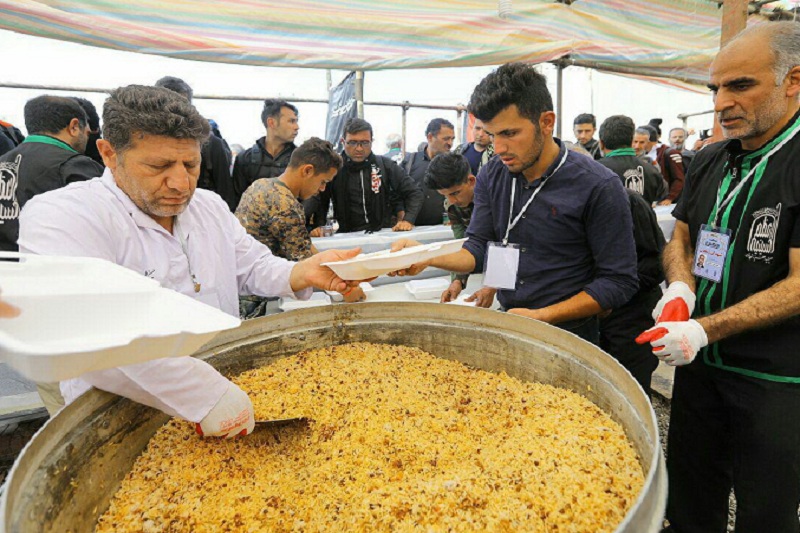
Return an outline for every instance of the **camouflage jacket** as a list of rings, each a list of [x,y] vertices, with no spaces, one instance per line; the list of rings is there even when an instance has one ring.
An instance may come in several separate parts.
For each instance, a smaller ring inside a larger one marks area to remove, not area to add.
[[[274,255],[293,261],[299,261],[312,255],[310,237],[305,225],[305,219],[303,207],[286,185],[276,179],[262,178],[254,182],[243,195],[235,214],[248,233],[265,245],[269,247]]]

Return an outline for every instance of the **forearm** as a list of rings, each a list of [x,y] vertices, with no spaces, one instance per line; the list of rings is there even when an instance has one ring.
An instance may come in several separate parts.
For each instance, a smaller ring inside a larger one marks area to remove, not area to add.
[[[430,266],[458,273],[470,273],[474,271],[476,263],[473,255],[464,248],[455,253],[435,258],[430,261],[429,266]]]
[[[603,310],[599,303],[586,292],[582,291],[571,298],[550,306],[532,311],[536,314],[533,318],[552,324],[556,324],[568,321],[587,317],[595,315],[599,313]]]
[[[706,332],[709,344],[748,330],[768,327],[800,313],[800,279],[792,277],[779,282],[767,289],[759,292],[736,304],[717,313],[697,319]]]
[[[684,223],[678,222],[673,233],[673,237],[666,246],[663,253],[663,261],[666,279],[669,284],[678,281],[686,283],[691,290],[695,291],[695,280],[692,270],[693,257],[694,253],[691,245],[691,241],[688,237],[688,226]]]

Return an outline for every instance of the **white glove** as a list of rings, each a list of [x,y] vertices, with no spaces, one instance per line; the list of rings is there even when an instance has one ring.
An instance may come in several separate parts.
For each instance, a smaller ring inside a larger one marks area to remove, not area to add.
[[[234,384],[230,382],[227,390],[217,403],[195,428],[200,436],[219,436],[230,438],[240,435],[246,435],[253,432],[255,425],[254,412],[251,400],[244,391]]]
[[[648,341],[653,348],[653,353],[661,360],[671,366],[677,366],[686,365],[692,362],[700,349],[708,345],[708,338],[702,326],[695,319],[681,322],[663,322],[658,324],[646,331],[636,339],[636,343],[643,344]]]
[[[681,281],[677,281],[670,284],[659,301],[657,303],[652,313],[652,317],[657,323],[661,321],[667,322],[688,320],[691,317],[695,307],[696,297],[687,284]]]

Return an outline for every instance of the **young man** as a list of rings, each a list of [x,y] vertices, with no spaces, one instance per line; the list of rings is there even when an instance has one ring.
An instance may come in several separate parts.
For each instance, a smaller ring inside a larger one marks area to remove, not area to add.
[[[504,65],[483,79],[472,94],[468,110],[484,122],[485,128],[493,137],[496,156],[484,168],[475,188],[473,213],[467,233],[468,239],[461,251],[404,269],[397,274],[415,274],[429,265],[457,272],[481,271],[488,262],[484,283],[498,288],[497,297],[502,307],[512,313],[558,325],[592,342],[598,342],[598,312],[624,305],[637,291],[636,258],[629,201],[618,176],[590,158],[571,153],[553,137],[556,118],[545,78],[530,65],[513,63]],[[415,244],[406,240],[393,244],[395,250]]]
[[[296,148],[294,141],[299,132],[298,111],[295,106],[283,100],[275,99],[265,99],[261,115],[261,119],[266,131],[266,135],[256,141],[254,145],[240,153],[235,159],[233,173],[233,181],[235,208],[244,192],[256,179],[278,177],[288,166],[292,151]]]
[[[453,124],[442,118],[437,118],[430,121],[426,129],[427,145],[419,151],[407,154],[403,164],[405,170],[424,195],[424,199],[416,220],[417,226],[438,225],[443,224],[444,199],[437,191],[424,187],[424,177],[431,160],[437,155],[451,150],[455,137]]]
[[[454,151],[457,154],[463,155],[469,163],[473,175],[477,176],[480,170],[491,158],[494,154],[494,150],[489,136],[485,131],[482,121],[476,118],[472,130],[474,142],[459,145]]]
[[[318,252],[313,245],[305,224],[305,215],[301,202],[323,191],[342,166],[342,160],[329,142],[316,138],[311,138],[294,150],[286,171],[277,178],[262,178],[254,182],[244,193],[235,214],[248,233],[270,249],[275,256],[298,262]],[[266,314],[266,299],[253,296],[242,296],[240,300],[240,313],[243,318],[255,318]],[[347,297],[348,302],[363,299],[363,292],[356,288],[357,293],[353,298]]]
[[[327,251],[296,263],[273,256],[267,247],[250,237],[217,194],[196,188],[200,167],[200,150],[210,132],[209,124],[185,98],[165,88],[130,86],[114,90],[105,103],[103,113],[103,135],[98,147],[106,164],[104,176],[36,196],[25,207],[20,218],[20,249],[25,252],[46,255],[95,257],[111,261],[159,281],[162,285],[236,316],[239,312],[238,294],[309,297],[312,287],[346,292],[348,285],[320,263],[353,257],[358,251]],[[203,434],[230,437],[252,431],[254,423],[252,403],[244,392],[203,361],[190,357],[161,359],[92,373],[61,383],[61,391],[68,403],[93,386],[134,400],[196,423]]]
[[[416,218],[422,203],[422,192],[397,164],[390,159],[372,152],[373,133],[371,125],[362,119],[350,118],[345,125],[343,161],[344,165],[326,191],[320,195],[320,207],[315,217],[324,224],[329,205],[333,202],[334,215],[339,223],[339,232],[377,231],[383,228],[391,228],[395,231],[407,231],[413,229]],[[310,234],[315,237],[321,236],[321,228],[317,228]]]
[[[43,95],[27,101],[24,110],[25,121],[29,136],[21,144],[0,157],[0,188],[7,193],[0,197],[0,250],[16,251],[19,231],[19,212],[30,199],[39,194],[60,188],[77,181],[87,180],[102,175],[103,168],[84,154],[90,133],[88,121],[85,111],[73,98]]]
[[[639,338],[651,344],[657,357],[676,367],[668,440],[669,499],[666,512],[671,532],[726,532],[731,487],[737,499],[736,530],[746,532],[797,532],[800,528],[797,511],[800,498],[800,363],[797,348],[800,343],[800,61],[800,26],[793,22],[774,22],[749,28],[723,47],[711,64],[709,86],[714,96],[714,109],[726,141],[709,145],[696,155],[687,187],[673,214],[678,222],[663,257],[669,287],[653,312],[659,323]]]
[[[577,116],[574,120],[573,130],[577,141],[596,161],[603,157],[602,150],[600,149],[598,141],[593,138],[596,130],[596,117],[592,114],[584,113]]]
[[[470,164],[466,158],[453,152],[436,155],[431,162],[425,175],[425,186],[438,192],[445,197],[445,204],[453,233],[456,239],[465,237],[470,221],[474,205],[473,201],[476,178],[474,174],[470,172]],[[469,274],[453,274],[450,287],[442,293],[440,302],[445,303],[455,300],[467,285]],[[489,288],[482,288],[469,297],[466,301],[476,301],[475,306],[487,308],[491,307],[496,290]]]

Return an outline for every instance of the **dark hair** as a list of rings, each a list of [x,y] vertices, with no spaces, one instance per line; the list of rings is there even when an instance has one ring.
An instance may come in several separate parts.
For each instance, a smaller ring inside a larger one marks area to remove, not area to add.
[[[654,118],[649,120],[648,125],[653,128],[657,133],[659,137],[662,134],[660,126],[663,122],[663,119],[659,118]]]
[[[297,168],[303,165],[310,164],[313,166],[315,173],[320,174],[328,171],[332,168],[339,170],[342,166],[342,159],[340,155],[335,152],[333,146],[330,142],[313,136],[304,142],[292,152],[288,167]]]
[[[614,115],[606,119],[601,125],[599,131],[599,139],[607,150],[615,150],[621,148],[631,148],[636,126],[631,118],[623,115]]]
[[[649,125],[644,126],[640,126],[636,128],[635,133],[640,135],[645,134],[649,136],[649,142],[658,142],[658,134],[656,130],[653,126]]]
[[[168,89],[181,95],[188,99],[191,103],[193,96],[193,90],[185,81],[179,78],[171,76],[166,76],[159,79],[155,84],[156,87],[160,87]]]
[[[85,98],[77,97],[72,97],[83,109],[86,114],[89,127],[92,132],[97,132],[100,128],[100,119],[96,109],[93,103]]]
[[[467,182],[469,176],[471,172],[471,168],[467,159],[463,156],[454,152],[446,152],[437,155],[432,159],[428,167],[424,176],[424,183],[427,188],[435,190],[447,189]]]
[[[485,77],[476,87],[472,94],[468,109],[475,117],[483,121],[490,121],[498,114],[511,105],[516,105],[520,115],[530,120],[537,126],[540,115],[544,112],[553,110],[552,99],[546,85],[546,78],[534,69],[532,65],[520,63],[507,63]]]
[[[269,98],[264,100],[263,108],[261,114],[261,120],[266,128],[268,118],[280,119],[281,109],[285,107],[293,111],[297,115],[299,115],[297,107],[282,99],[273,99]]]
[[[24,109],[24,119],[28,134],[57,133],[68,127],[72,119],[78,119],[81,126],[85,127],[88,120],[84,110],[74,98],[48,95],[41,95],[26,102]]]
[[[105,102],[103,112],[103,136],[120,154],[131,147],[134,134],[141,134],[195,140],[202,145],[207,139],[211,129],[208,122],[186,98],[168,89],[149,86],[132,85],[115,89]]]
[[[429,122],[426,128],[425,133],[426,136],[430,134],[437,136],[443,126],[451,129],[455,129],[452,123],[447,120],[443,118],[435,118]]]
[[[370,131],[370,137],[373,137],[373,130],[371,124],[366,121],[362,119],[353,117],[347,120],[344,127],[344,135],[351,134],[355,134],[364,131]]]
[[[582,113],[577,116],[574,120],[573,125],[583,124],[587,124],[591,123],[592,127],[596,127],[596,117],[592,114],[586,113]]]

